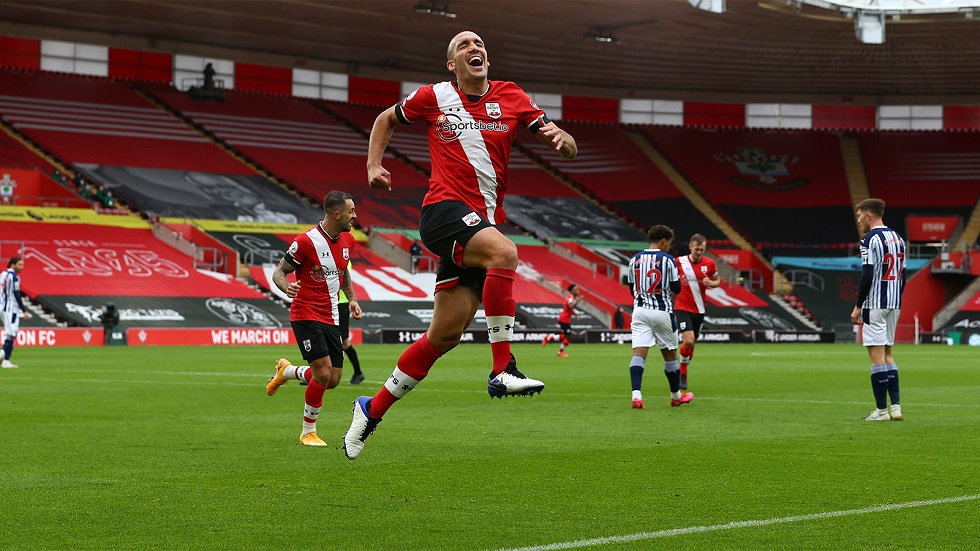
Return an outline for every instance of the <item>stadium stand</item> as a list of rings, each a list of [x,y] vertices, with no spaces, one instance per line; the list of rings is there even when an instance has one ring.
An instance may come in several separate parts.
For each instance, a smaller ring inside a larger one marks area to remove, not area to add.
[[[810,131],[660,127],[645,127],[644,132],[701,194],[750,240],[770,255],[786,249],[806,248],[834,250],[847,247],[857,239],[848,187],[837,136],[831,133]]]
[[[190,170],[232,174],[250,174],[251,169],[223,151],[193,129],[137,94],[124,84],[105,78],[80,76],[45,72],[20,72],[0,69],[0,113],[21,132],[66,163]]]
[[[52,166],[44,159],[7,133],[3,127],[0,121],[0,167],[10,168],[35,169],[50,171]],[[0,113],[5,112],[0,109]]]
[[[877,132],[858,135],[871,195],[886,200],[885,223],[903,236],[907,235],[906,220],[907,215],[955,215],[967,220],[980,198],[980,134],[969,132]]]
[[[546,147],[529,134],[520,136],[520,143],[581,188],[589,196],[618,210],[618,214],[647,228],[655,224],[665,224],[674,229],[677,235],[704,234],[711,239],[722,239],[725,235],[689,202],[683,195],[635,145],[621,125],[579,123],[572,121],[561,121],[558,123],[575,137],[581,154],[574,160],[569,161],[555,157]],[[640,231],[628,240],[645,239]]]
[[[366,173],[363,160],[367,149],[366,138],[313,106],[309,101],[295,98],[230,91],[225,91],[225,101],[220,103],[196,100],[171,88],[153,87],[146,91],[220,139],[227,145],[284,181],[318,205],[328,191],[338,189],[353,193],[358,210],[359,224],[363,226],[404,227],[417,225],[418,209],[427,186],[427,180],[413,168],[395,159],[387,161],[394,177],[391,193],[370,193],[365,185]]]
[[[545,246],[518,244],[521,265],[518,271],[525,277],[531,279],[540,278],[551,283],[554,289],[564,289],[573,282],[581,287],[586,300],[610,315],[614,312],[617,305],[632,305],[633,298],[628,289],[615,279],[604,275],[596,275],[592,270],[552,252]]]
[[[410,161],[427,173],[431,172],[431,161],[429,154],[426,125],[421,124],[414,124],[401,127],[393,133],[386,156],[403,155]],[[367,139],[377,116],[386,108],[348,103],[324,101],[318,103],[325,111],[357,131]]]

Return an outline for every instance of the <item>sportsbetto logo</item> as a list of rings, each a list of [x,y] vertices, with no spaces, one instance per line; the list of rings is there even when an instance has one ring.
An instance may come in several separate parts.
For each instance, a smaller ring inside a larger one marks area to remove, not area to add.
[[[452,141],[458,139],[461,134],[465,131],[498,132],[509,132],[509,125],[499,121],[486,122],[474,120],[464,121],[457,114],[439,114],[437,121],[437,128],[440,138],[444,141]]]

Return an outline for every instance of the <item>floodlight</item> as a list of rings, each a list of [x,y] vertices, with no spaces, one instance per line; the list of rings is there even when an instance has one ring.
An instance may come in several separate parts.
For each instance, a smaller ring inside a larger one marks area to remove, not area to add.
[[[857,11],[855,18],[855,30],[858,40],[866,44],[883,44],[885,41],[885,12]]]

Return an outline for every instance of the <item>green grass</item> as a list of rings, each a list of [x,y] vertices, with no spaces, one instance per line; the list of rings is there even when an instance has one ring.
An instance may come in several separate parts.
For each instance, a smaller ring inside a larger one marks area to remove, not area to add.
[[[318,432],[331,446],[312,449],[299,444],[303,389],[292,382],[271,399],[263,389],[278,356],[300,359],[291,347],[17,348],[18,369],[0,371],[0,549],[494,549],[559,544],[592,539],[591,548],[814,549],[975,549],[980,547],[980,466],[980,366],[976,348],[934,346],[897,346],[905,422],[869,423],[859,421],[873,408],[866,351],[858,345],[700,345],[691,372],[692,405],[671,409],[660,360],[649,360],[644,385],[647,410],[630,410],[628,346],[579,344],[570,347],[571,358],[555,358],[555,347],[514,345],[522,370],[548,384],[542,396],[491,401],[485,391],[489,347],[464,344],[449,354],[410,396],[394,406],[357,461],[347,461],[339,447],[350,420],[350,400],[361,394],[373,394],[391,371],[402,345],[365,345],[358,348],[369,381],[356,388],[345,384],[326,393]],[[966,497],[960,502],[916,503]],[[768,520],[761,525],[720,524]],[[892,506],[877,512],[860,511],[877,506]]]

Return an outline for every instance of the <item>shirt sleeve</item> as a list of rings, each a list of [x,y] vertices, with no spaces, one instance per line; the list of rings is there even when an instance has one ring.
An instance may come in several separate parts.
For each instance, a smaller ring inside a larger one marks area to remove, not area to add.
[[[529,97],[525,91],[514,83],[515,92],[517,99],[515,100],[519,119],[523,125],[527,127],[532,133],[536,134],[540,127],[539,123],[542,118],[545,123],[550,122],[546,115],[545,111],[538,106],[533,99]]]
[[[419,88],[412,92],[402,100],[395,107],[395,113],[401,123],[407,125],[425,119],[426,110],[432,105],[434,98],[434,93],[430,84]]]
[[[291,243],[284,256],[285,260],[296,268],[299,268],[302,264],[304,256],[303,253],[303,248],[298,237]]]
[[[665,264],[669,286],[671,291],[676,294],[679,294],[681,290],[681,284],[679,278],[677,265],[672,257],[667,257],[665,260]]]

